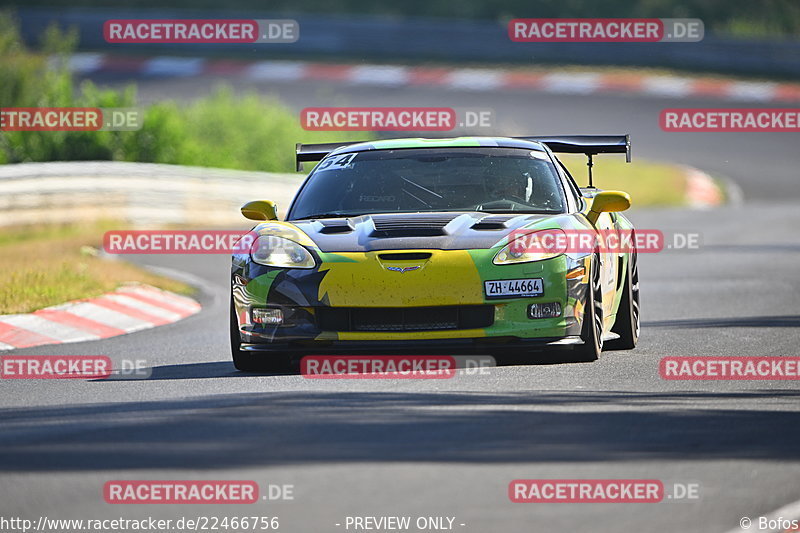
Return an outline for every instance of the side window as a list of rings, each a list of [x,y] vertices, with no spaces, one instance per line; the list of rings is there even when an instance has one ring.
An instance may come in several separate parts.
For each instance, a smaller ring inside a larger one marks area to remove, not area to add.
[[[562,162],[554,156],[558,164],[558,170],[564,180],[567,184],[577,210],[582,210],[584,206],[584,201],[576,182]]]

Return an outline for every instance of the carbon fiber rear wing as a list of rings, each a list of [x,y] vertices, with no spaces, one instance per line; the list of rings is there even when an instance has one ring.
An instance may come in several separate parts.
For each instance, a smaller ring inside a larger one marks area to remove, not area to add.
[[[543,143],[554,152],[561,153],[580,153],[590,156],[603,153],[626,153],[626,161],[631,162],[631,146],[629,133],[622,135],[574,135],[552,136],[535,136],[513,137],[517,139]]]
[[[519,139],[543,143],[551,150],[558,153],[581,153],[587,155],[588,179],[588,187],[593,188],[593,177],[592,172],[594,155],[604,153],[624,153],[626,157],[626,162],[631,163],[631,146],[629,133],[622,135],[576,135],[552,136],[514,137]]]

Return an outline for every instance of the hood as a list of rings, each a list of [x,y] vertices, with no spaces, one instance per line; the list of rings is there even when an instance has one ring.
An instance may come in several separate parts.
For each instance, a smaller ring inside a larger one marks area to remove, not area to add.
[[[314,220],[289,222],[308,236],[322,252],[363,252],[383,250],[422,249],[426,248],[448,250],[491,248],[508,235],[511,231],[535,226],[558,227],[560,218],[572,215],[492,214],[477,212],[456,213],[452,212],[428,213],[378,214],[344,218],[330,218]]]

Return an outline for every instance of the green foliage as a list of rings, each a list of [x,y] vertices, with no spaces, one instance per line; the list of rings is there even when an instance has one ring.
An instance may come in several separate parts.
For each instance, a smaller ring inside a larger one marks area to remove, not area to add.
[[[229,88],[221,87],[210,96],[181,107],[171,102],[157,103],[146,110],[143,130],[134,132],[126,138],[125,160],[265,171],[292,171],[294,164],[294,143],[299,142],[328,142],[342,138],[338,135],[303,131],[298,118],[277,102],[254,94],[237,95]]]

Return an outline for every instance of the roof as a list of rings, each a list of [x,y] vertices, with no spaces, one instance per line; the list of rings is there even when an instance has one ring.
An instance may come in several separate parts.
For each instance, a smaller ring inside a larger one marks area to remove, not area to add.
[[[332,151],[329,155],[376,150],[401,149],[428,148],[473,147],[497,147],[531,149],[545,151],[542,143],[504,137],[458,137],[454,138],[431,139],[425,138],[413,138],[391,139],[356,143],[340,147]]]

